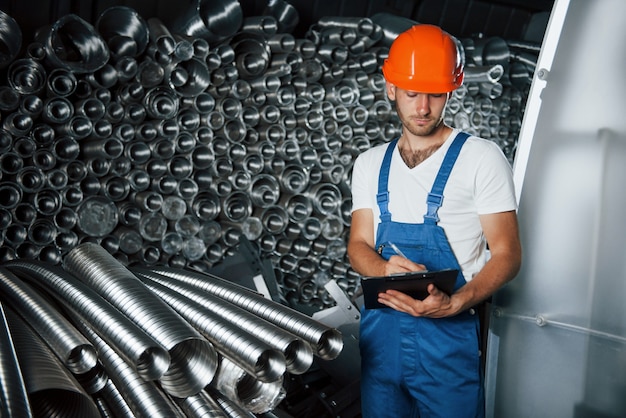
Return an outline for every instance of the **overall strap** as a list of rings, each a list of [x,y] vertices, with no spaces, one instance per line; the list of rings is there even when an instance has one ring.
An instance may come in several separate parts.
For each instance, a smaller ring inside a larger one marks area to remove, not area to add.
[[[424,216],[424,224],[437,224],[439,220],[437,213],[443,202],[443,192],[452,169],[463,145],[469,136],[469,134],[464,132],[459,132],[448,150],[440,168],[431,190],[427,198],[427,212]]]
[[[388,187],[388,182],[392,155],[398,141],[397,138],[389,143],[380,169],[378,183],[378,191],[376,197],[380,212],[380,218],[381,222],[391,220],[391,215],[388,209],[389,196]]]

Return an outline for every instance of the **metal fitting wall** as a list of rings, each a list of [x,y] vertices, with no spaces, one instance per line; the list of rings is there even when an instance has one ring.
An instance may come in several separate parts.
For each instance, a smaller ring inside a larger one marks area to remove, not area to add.
[[[273,263],[285,303],[316,311],[335,304],[323,285],[334,279],[350,297],[358,287],[358,276],[349,268],[345,246],[350,224],[350,170],[357,153],[398,136],[401,128],[386,97],[380,67],[392,38],[415,21],[438,23],[458,37],[465,48],[466,84],[451,97],[446,120],[451,124],[497,142],[512,163],[526,97],[540,45],[525,38],[531,17],[544,11],[537,3],[523,8],[479,2],[363,2],[309,3],[227,1],[167,2],[52,2],[43,7],[24,1],[0,2],[1,17],[0,150],[0,262],[32,277],[41,262],[71,266],[77,254],[95,244],[123,264],[148,281],[150,288],[135,282],[147,299],[161,298],[176,306],[180,301],[154,280],[153,269],[190,267],[205,272],[234,252],[242,235],[255,243],[261,256]],[[97,276],[105,279],[101,292],[114,291],[107,273],[119,267],[112,260]],[[244,341],[231,347],[218,347],[242,364],[248,359],[235,349],[247,346]],[[493,19],[504,22],[495,33],[475,29]],[[80,332],[94,341],[106,329],[86,326]],[[185,306],[188,322],[198,329],[207,324],[193,323],[197,306]],[[19,307],[30,301],[27,294],[11,302]],[[278,383],[271,407],[284,396]],[[19,282],[7,274],[15,294],[20,292]],[[57,273],[37,272],[57,283]],[[477,19],[456,19],[460,10]],[[230,338],[238,337],[238,328],[227,329]],[[281,374],[283,366],[260,371]],[[89,275],[75,268],[82,278]]]
[[[257,244],[263,256],[273,260],[285,298],[292,304],[310,305],[318,309],[334,304],[322,285],[332,278],[351,296],[359,283],[345,256],[345,241],[350,225],[350,167],[358,152],[399,135],[400,126],[384,93],[380,67],[392,38],[415,20],[382,12],[370,17],[323,16],[300,37],[291,34],[301,22],[299,13],[287,2],[269,2],[259,14],[247,16],[238,1],[196,2],[211,8],[179,10],[166,21],[152,15],[164,13],[163,4],[137,5],[150,10],[144,15],[125,5],[99,10],[105,3],[81,4],[54,2],[50,10],[57,19],[40,26],[32,39],[13,18],[6,13],[3,101],[2,211],[2,259],[40,259],[58,264],[66,252],[82,241],[98,242],[126,264],[185,266],[206,270],[232,252],[242,234]],[[495,36],[460,36],[466,55],[466,84],[454,94],[446,113],[447,122],[497,142],[512,162],[524,105],[540,44]],[[11,8],[19,13],[24,2],[15,2]],[[70,11],[93,17],[90,22]],[[413,11],[425,13],[425,6]]]

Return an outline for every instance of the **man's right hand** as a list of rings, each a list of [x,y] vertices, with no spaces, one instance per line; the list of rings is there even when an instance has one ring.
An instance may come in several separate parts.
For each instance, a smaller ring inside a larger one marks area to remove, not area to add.
[[[387,262],[385,266],[385,275],[387,276],[393,274],[403,273],[415,271],[423,271],[427,268],[422,264],[416,263],[404,257],[397,255],[392,255]]]

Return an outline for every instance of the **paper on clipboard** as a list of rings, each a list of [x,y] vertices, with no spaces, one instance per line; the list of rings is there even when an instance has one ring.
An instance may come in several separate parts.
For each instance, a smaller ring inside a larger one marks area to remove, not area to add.
[[[398,290],[418,300],[422,300],[428,296],[427,288],[430,283],[434,283],[440,290],[448,294],[453,294],[457,276],[459,272],[457,269],[444,269],[446,270],[410,272],[396,275],[373,277],[362,277],[361,282],[363,290],[364,304],[365,308],[370,309],[386,308],[386,306],[378,302],[378,294],[390,289]]]

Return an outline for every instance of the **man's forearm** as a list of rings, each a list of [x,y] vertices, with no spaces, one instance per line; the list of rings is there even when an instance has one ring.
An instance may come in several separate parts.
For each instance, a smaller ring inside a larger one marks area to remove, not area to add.
[[[519,271],[520,265],[518,258],[513,255],[509,257],[503,256],[491,258],[474,278],[455,293],[453,297],[455,305],[460,304],[459,311],[467,309],[487,299],[508,282],[514,278]]]
[[[364,276],[381,276],[385,274],[385,266],[386,262],[374,249],[364,242],[354,242],[348,244],[348,255],[351,266],[356,272]]]

